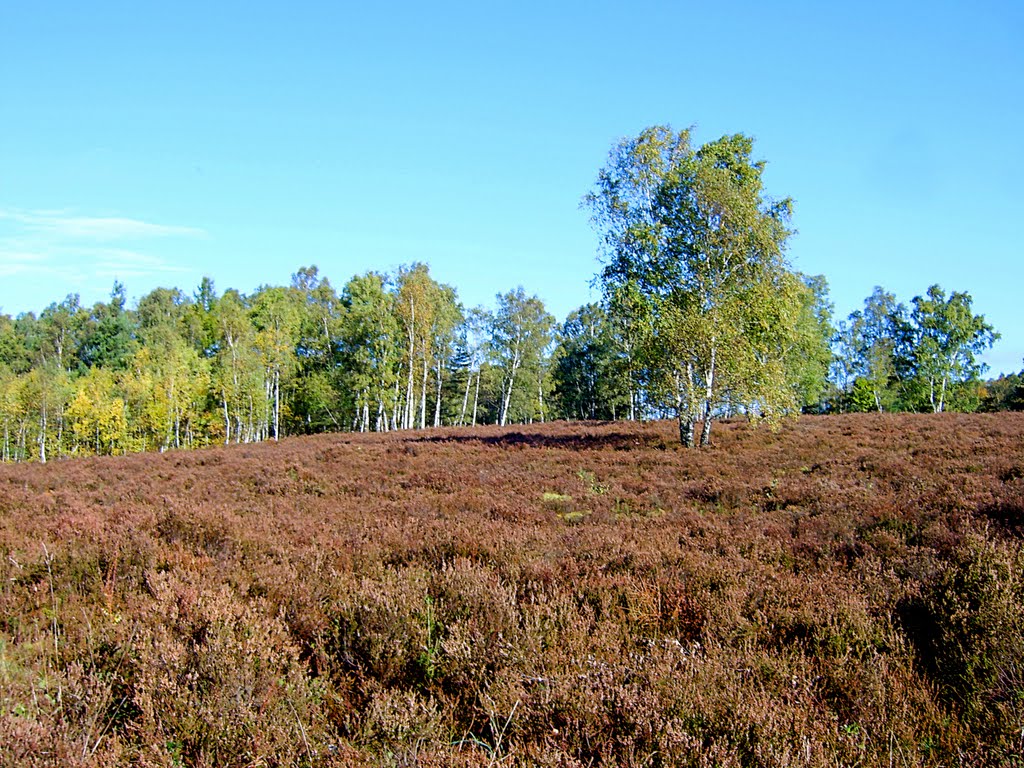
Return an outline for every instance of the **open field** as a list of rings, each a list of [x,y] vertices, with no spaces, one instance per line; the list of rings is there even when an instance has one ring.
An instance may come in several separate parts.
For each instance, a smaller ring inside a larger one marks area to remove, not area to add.
[[[719,426],[712,450],[690,453],[676,446],[674,424],[598,424],[300,438],[255,446],[0,468],[0,765],[270,766],[425,765],[658,766],[1021,765],[1024,751],[1024,414],[983,415],[806,417],[774,433],[735,422]]]

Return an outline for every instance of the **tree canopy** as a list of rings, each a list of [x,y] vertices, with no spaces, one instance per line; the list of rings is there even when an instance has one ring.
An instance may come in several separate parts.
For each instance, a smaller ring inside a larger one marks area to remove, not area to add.
[[[793,201],[769,198],[763,188],[764,162],[752,160],[753,140],[737,133],[694,148],[689,130],[677,132],[659,125],[615,145],[592,191],[584,198],[602,238],[605,260],[600,279],[608,308],[638,333],[638,355],[652,396],[676,410],[682,444],[693,445],[695,423],[703,422],[699,444],[709,444],[712,420],[723,411],[742,411],[753,417],[775,418],[798,408],[795,355],[807,355],[809,348],[799,336],[815,327],[799,320],[807,305],[807,285],[790,270],[785,258]]]

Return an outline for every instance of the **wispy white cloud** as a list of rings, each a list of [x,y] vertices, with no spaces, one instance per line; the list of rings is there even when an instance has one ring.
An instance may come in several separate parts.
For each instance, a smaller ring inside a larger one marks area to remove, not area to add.
[[[176,241],[206,236],[199,228],[158,223],[122,216],[90,216],[68,211],[0,208],[0,296],[0,304],[15,305],[20,309],[34,309],[48,302],[50,296],[67,292],[98,292],[108,280],[128,280],[148,283],[187,272],[179,256]]]
[[[106,247],[76,248],[54,246],[44,251],[18,250],[7,248],[0,241],[0,277],[58,274],[69,279],[81,279],[92,277],[121,279],[161,274],[177,274],[187,272],[186,268],[158,256],[134,249]]]
[[[6,220],[24,232],[44,234],[70,239],[84,239],[104,241],[132,240],[169,237],[200,236],[206,234],[201,229],[184,226],[160,224],[126,217],[82,216],[60,211],[28,211],[13,209],[0,209],[0,221]]]
[[[186,269],[158,256],[130,249],[116,248],[91,249],[83,254],[83,260],[88,261],[97,276],[122,278],[138,277],[156,274],[174,274],[186,272]]]
[[[39,273],[47,270],[45,255],[11,248],[0,247],[0,277],[11,277],[17,275]]]

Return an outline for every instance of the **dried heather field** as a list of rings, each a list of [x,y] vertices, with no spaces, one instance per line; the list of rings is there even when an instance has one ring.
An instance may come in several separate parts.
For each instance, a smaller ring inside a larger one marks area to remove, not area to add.
[[[673,424],[579,424],[374,435],[333,435],[195,452],[0,467],[0,765],[275,766],[423,765],[653,766],[1018,765],[1024,746],[1024,555],[1024,415],[983,415],[807,417],[772,432],[734,422],[719,427],[712,450],[691,453],[677,447]]]

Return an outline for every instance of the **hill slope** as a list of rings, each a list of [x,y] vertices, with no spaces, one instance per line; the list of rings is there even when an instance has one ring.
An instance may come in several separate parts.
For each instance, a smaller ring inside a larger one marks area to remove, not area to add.
[[[679,450],[670,424],[555,425],[379,435],[333,435],[203,451],[0,467],[0,765],[832,765],[1005,764],[1020,751],[1024,712],[1024,635],[1021,537],[1024,526],[1024,415],[805,417],[774,434],[738,423],[722,425],[711,451]]]

